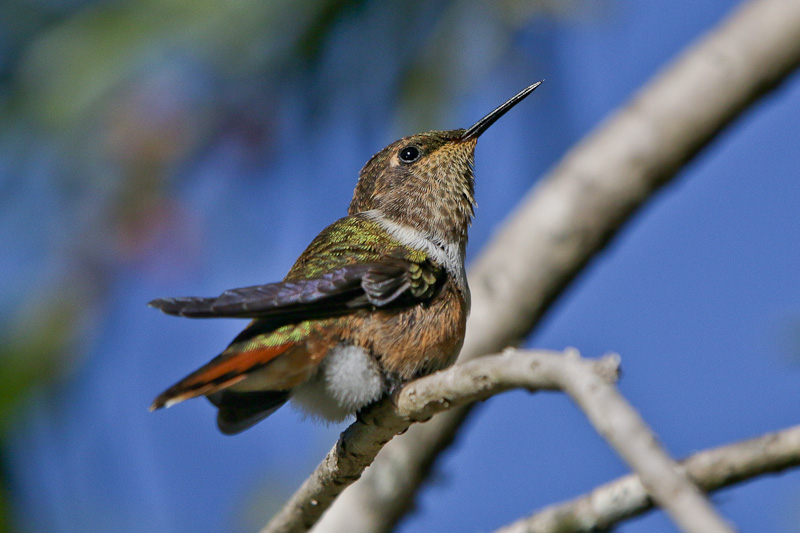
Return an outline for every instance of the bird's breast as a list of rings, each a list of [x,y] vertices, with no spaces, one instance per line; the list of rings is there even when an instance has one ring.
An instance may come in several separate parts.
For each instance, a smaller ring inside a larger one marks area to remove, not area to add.
[[[293,403],[308,413],[330,420],[339,420],[378,399],[397,385],[446,367],[453,363],[463,343],[466,323],[467,303],[460,290],[452,281],[448,281],[437,295],[428,302],[402,309],[363,311],[336,320],[338,325],[328,324],[336,338],[310,379],[293,391]]]
[[[398,384],[449,366],[454,362],[463,343],[468,309],[465,297],[453,281],[448,279],[440,292],[429,301],[408,308],[371,311],[352,323],[344,332],[344,337],[347,341],[368,351],[376,359],[388,381],[393,384]]]

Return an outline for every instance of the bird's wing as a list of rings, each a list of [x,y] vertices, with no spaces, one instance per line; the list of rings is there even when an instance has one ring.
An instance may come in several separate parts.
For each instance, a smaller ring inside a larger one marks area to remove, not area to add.
[[[421,263],[397,258],[388,258],[380,262],[349,264],[309,279],[294,279],[281,282],[229,290],[217,297],[185,297],[157,299],[147,304],[168,314],[194,318],[267,318],[290,319],[295,317],[306,319],[340,315],[359,308],[384,307],[403,304],[408,305],[429,299],[433,294],[444,270],[427,261]]]
[[[335,316],[360,308],[383,308],[425,301],[433,295],[444,271],[426,260],[423,264],[396,258],[388,258],[378,263],[347,265],[310,279],[295,279],[278,283],[230,290],[215,298],[168,298],[152,301],[150,305],[170,314],[188,317],[220,317],[257,318],[231,344],[223,353],[159,395],[151,406],[151,410],[169,406],[200,395],[214,395],[244,380],[249,373],[264,367],[270,362],[280,357],[293,369],[292,375],[303,376],[320,361],[320,355],[304,342],[306,332],[291,322]],[[260,404],[264,409],[244,410],[222,396],[216,397],[220,411],[219,426],[227,433],[234,433],[245,429],[277,408],[286,398],[270,397]],[[329,346],[316,347],[326,353]]]

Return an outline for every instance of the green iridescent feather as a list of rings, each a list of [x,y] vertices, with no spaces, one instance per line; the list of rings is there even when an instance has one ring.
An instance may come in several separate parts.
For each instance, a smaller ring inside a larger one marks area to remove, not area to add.
[[[429,258],[425,252],[404,246],[391,236],[376,222],[362,215],[355,215],[340,219],[323,230],[312,242],[298,259],[284,280],[310,279],[344,266],[359,263],[377,263],[387,258],[400,259],[419,264],[423,263]]]
[[[312,242],[298,259],[283,281],[298,281],[314,279],[348,265],[380,263],[389,259],[405,261],[409,263],[407,270],[410,294],[421,302],[431,298],[443,269],[430,262],[425,252],[405,246],[389,235],[380,224],[361,215],[355,215],[340,219],[323,230]],[[302,342],[320,323],[319,319],[309,319],[280,326],[274,329],[269,328],[269,321],[256,320],[225,351],[240,351]]]

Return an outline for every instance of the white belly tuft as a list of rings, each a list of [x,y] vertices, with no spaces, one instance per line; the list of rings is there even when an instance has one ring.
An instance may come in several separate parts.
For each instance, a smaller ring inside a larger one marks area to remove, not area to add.
[[[310,415],[333,421],[340,421],[356,411],[381,397],[386,389],[384,379],[376,362],[363,348],[345,344],[340,344],[332,349],[323,360],[313,377],[294,390],[292,396],[292,402]]]

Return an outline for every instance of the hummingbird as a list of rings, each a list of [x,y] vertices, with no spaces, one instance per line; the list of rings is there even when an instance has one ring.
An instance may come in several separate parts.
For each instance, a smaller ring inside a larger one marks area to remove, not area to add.
[[[222,353],[160,394],[150,406],[151,411],[204,395],[217,409],[217,426],[223,434],[237,434],[269,416],[289,400],[311,415],[338,422],[409,381],[447,367],[455,361],[463,343],[470,300],[464,262],[469,226],[474,214],[474,150],[479,136],[504,114],[535,90],[541,82],[528,86],[467,129],[427,132],[402,138],[375,154],[362,168],[347,215],[324,229],[306,248],[281,282],[229,290],[216,297],[184,297],[156,299],[148,305],[171,315],[195,318],[247,318],[252,320]]]

